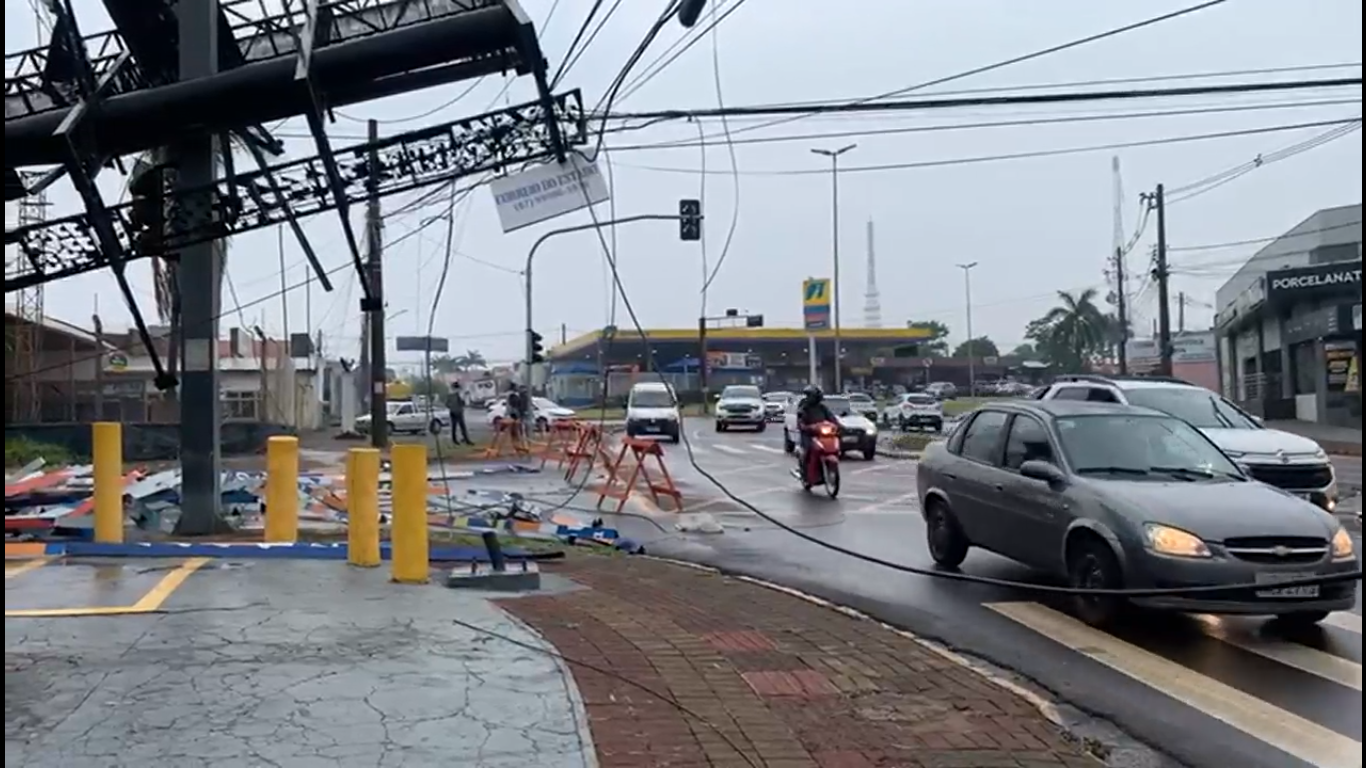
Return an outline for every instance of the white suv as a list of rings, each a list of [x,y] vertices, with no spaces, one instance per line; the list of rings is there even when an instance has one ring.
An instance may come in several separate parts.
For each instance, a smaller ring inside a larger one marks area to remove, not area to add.
[[[1315,442],[1305,437],[1263,427],[1260,421],[1212,391],[1177,380],[1152,378],[1112,378],[1097,376],[1064,376],[1034,395],[1035,400],[1053,399],[1120,403],[1150,408],[1180,418],[1200,430],[1247,471],[1252,478],[1307,499],[1330,512],[1335,511],[1339,498],[1334,468],[1325,451]]]
[[[889,409],[888,420],[902,431],[908,431],[915,428],[932,430],[941,434],[944,429],[944,413],[942,401],[927,393],[909,393],[900,396],[895,406]]]
[[[677,445],[681,440],[683,425],[676,394],[670,385],[660,382],[639,382],[632,387],[627,402],[625,431],[629,437],[660,436]]]

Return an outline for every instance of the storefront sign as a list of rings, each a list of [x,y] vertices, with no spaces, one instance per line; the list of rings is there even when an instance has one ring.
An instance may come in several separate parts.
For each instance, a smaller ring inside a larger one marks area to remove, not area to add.
[[[1274,302],[1290,302],[1310,299],[1322,296],[1361,293],[1361,261],[1352,262],[1323,264],[1307,267],[1270,272],[1266,277],[1268,299]]]
[[[1176,335],[1172,338],[1173,356],[1173,364],[1207,363],[1216,361],[1216,340],[1213,332],[1197,332]],[[1131,339],[1126,346],[1127,361],[1131,364],[1141,366],[1160,362],[1160,346],[1156,340],[1148,339]]]

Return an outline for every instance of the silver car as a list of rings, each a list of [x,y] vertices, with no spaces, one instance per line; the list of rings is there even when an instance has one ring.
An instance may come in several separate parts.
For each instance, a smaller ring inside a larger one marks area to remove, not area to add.
[[[717,432],[724,432],[737,427],[752,429],[759,432],[765,431],[768,421],[765,411],[765,404],[758,386],[736,385],[726,387],[719,396],[715,412],[715,424]]]
[[[1094,589],[1152,589],[1263,584],[1263,590],[1134,599],[1131,603],[1153,608],[1217,614],[1273,615],[1288,623],[1309,625],[1355,605],[1356,582],[1278,587],[1277,583],[1361,571],[1353,540],[1332,514],[1302,498],[1251,479],[1206,436],[1185,421],[1151,409],[1114,404],[1053,400],[1004,402],[983,407],[970,416],[946,444],[931,446],[918,468],[919,489],[931,556],[944,567],[958,567],[975,546],[1064,577],[1075,587]],[[1072,599],[1079,618],[1094,625],[1108,625],[1126,606],[1124,600],[1087,596]]]

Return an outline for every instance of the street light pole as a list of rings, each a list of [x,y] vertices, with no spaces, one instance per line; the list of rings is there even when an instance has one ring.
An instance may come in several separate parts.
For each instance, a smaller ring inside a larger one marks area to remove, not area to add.
[[[529,249],[523,274],[525,282],[525,319],[526,327],[525,368],[525,382],[529,389],[532,382],[531,370],[533,365],[534,343],[531,335],[533,328],[533,261],[538,250],[545,241],[558,236],[602,227],[619,225],[643,221],[679,221],[685,217],[675,214],[643,214],[561,228],[549,231],[540,236]]]
[[[966,346],[968,352],[969,384],[969,397],[975,397],[976,391],[975,371],[976,363],[976,347],[974,341],[972,302],[971,271],[978,266],[978,262],[970,262],[956,265],[964,272],[965,288],[966,322],[968,342]]]
[[[835,150],[812,149],[812,153],[830,158],[832,177],[832,211],[833,295],[832,299],[834,344],[834,392],[842,392],[842,349],[841,326],[841,281],[839,197],[838,173],[840,157],[856,148],[858,144],[850,144]]]

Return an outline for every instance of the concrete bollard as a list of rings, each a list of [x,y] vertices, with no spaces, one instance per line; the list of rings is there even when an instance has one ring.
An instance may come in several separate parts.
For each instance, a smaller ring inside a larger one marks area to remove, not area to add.
[[[362,567],[378,567],[381,562],[378,492],[381,461],[380,450],[371,448],[353,448],[348,453],[346,484],[348,561],[352,565]]]
[[[265,539],[267,543],[296,543],[299,529],[299,459],[298,438],[290,436],[274,436],[269,438],[267,446],[267,457]]]
[[[406,444],[394,446],[391,450],[392,495],[393,503],[391,533],[391,564],[393,581],[400,583],[425,584],[429,578],[428,503],[428,486],[426,446]]]
[[[123,500],[124,492],[121,423],[97,422],[92,425],[92,454],[93,466],[94,534],[96,543],[109,544],[123,544],[125,531]]]

